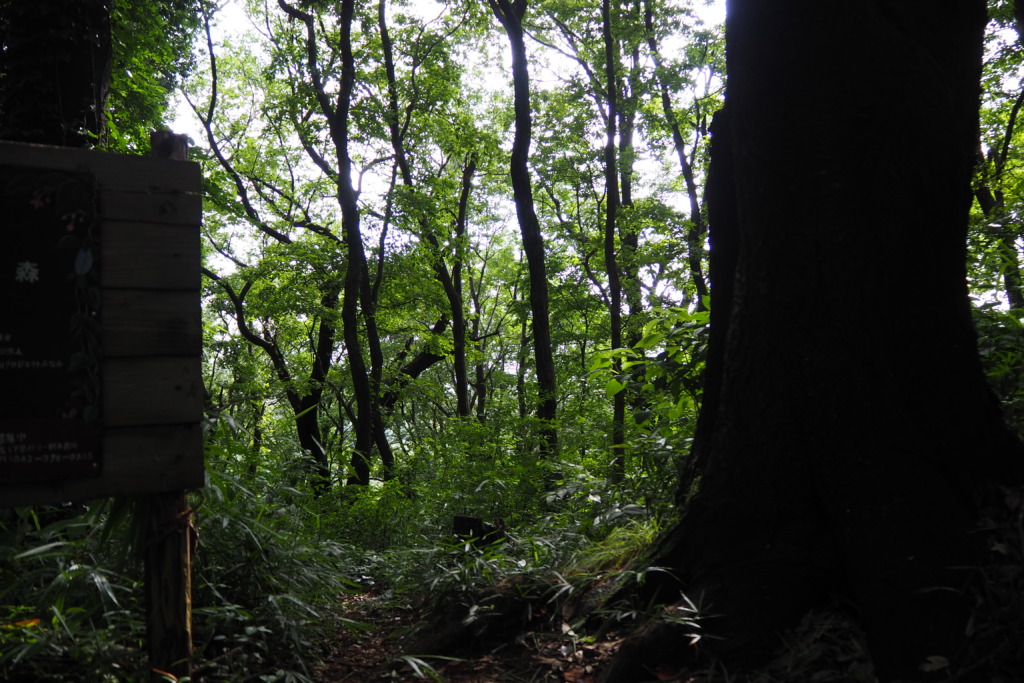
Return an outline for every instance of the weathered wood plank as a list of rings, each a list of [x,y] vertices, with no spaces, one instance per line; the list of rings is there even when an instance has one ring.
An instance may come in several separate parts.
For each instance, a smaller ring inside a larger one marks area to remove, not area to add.
[[[0,141],[0,164],[19,166],[27,168],[40,168],[69,171],[85,170],[95,175],[101,186],[131,192],[144,192],[172,188],[198,193],[201,187],[201,174],[198,162],[172,161],[144,155],[133,156],[89,150],[5,142]]]
[[[198,422],[202,419],[203,393],[200,357],[187,358],[109,358],[102,361],[103,390],[102,419],[105,428],[128,426]]]
[[[201,195],[194,193],[189,193],[174,189],[154,189],[150,191],[131,192],[116,188],[101,191],[100,202],[100,210],[104,221],[128,221],[197,226],[201,223],[202,209]]]
[[[141,479],[153,478],[153,472],[161,472],[174,479],[173,485],[159,484],[139,493],[198,488],[203,486],[204,474],[202,457],[195,457],[203,451],[202,429],[198,421],[186,424],[155,425],[105,429],[103,439],[103,468],[126,490]]]
[[[197,358],[202,354],[202,332],[200,302],[197,292],[146,290],[103,290],[101,306],[102,345],[104,357],[189,356]]]
[[[153,493],[201,488],[204,483],[203,461],[194,454],[202,453],[202,432],[199,423],[106,429],[103,438],[102,473],[100,477],[70,479],[41,482],[0,483],[0,507],[55,503],[105,497],[143,495]]]
[[[102,288],[170,289],[199,291],[201,285],[200,271],[201,253],[198,231],[194,227],[138,222],[122,222],[105,220],[102,227],[101,256]]]

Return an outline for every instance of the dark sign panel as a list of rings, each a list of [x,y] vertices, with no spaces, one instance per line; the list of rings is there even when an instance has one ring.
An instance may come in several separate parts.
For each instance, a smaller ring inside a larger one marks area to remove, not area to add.
[[[96,184],[91,175],[0,166],[0,411],[0,480],[40,481],[99,474],[100,464],[100,340],[99,303],[101,299],[98,263],[99,244]]]

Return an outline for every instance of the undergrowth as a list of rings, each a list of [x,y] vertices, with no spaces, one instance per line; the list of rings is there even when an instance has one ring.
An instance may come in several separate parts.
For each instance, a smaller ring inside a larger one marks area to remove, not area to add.
[[[207,447],[207,486],[190,496],[199,535],[193,566],[193,681],[311,681],[328,634],[340,628],[361,628],[344,620],[333,607],[344,592],[371,590],[403,604],[422,603],[425,594],[455,596],[468,605],[477,589],[512,579],[547,593],[549,601],[562,601],[584,589],[601,568],[610,568],[650,539],[662,511],[670,509],[670,488],[657,495],[650,490],[651,461],[639,462],[627,473],[627,486],[615,485],[573,462],[539,465],[532,457],[504,468],[472,461],[459,473],[453,468],[447,481],[396,479],[330,496],[315,496],[287,472],[275,472],[272,461],[254,469],[239,454],[232,424],[210,424]],[[140,541],[146,507],[125,499],[71,505],[0,510],[0,679],[7,681],[128,681],[148,678]],[[480,551],[453,537],[451,523],[456,514],[470,514],[501,522],[508,529],[503,543]],[[546,467],[558,470],[557,486],[543,492],[529,475]]]
[[[193,567],[193,605],[194,679],[217,681],[309,681],[323,636],[340,625],[330,608],[336,596],[356,586],[347,574],[356,553],[341,543],[309,532],[308,498],[296,492],[288,504],[265,498],[224,474],[213,463],[204,496],[194,499],[200,541]],[[137,518],[112,514],[109,501],[98,501],[82,507],[16,509],[4,513],[0,540],[0,679],[7,681],[123,681],[147,679],[144,608],[142,598],[142,566],[133,547]]]
[[[282,439],[276,452],[254,461],[245,439],[228,420],[211,422],[207,438],[207,487],[191,497],[199,539],[193,578],[195,681],[311,681],[328,632],[362,625],[345,622],[332,607],[346,591],[368,591],[399,604],[428,610],[441,603],[457,604],[474,619],[490,619],[494,606],[479,602],[487,588],[504,587],[530,597],[532,615],[588,638],[623,620],[657,614],[654,608],[605,602],[622,582],[643,581],[654,568],[636,564],[673,516],[676,471],[692,432],[666,430],[679,403],[665,402],[634,441],[638,452],[617,484],[599,463],[608,461],[607,453],[570,454],[557,461],[539,461],[534,454],[484,445],[486,434],[459,435],[476,443],[435,444],[436,453],[420,452],[400,463],[394,478],[317,497],[304,484],[305,457]],[[0,679],[7,681],[127,681],[147,678],[142,573],[137,546],[139,520],[130,504],[96,501],[86,504],[0,510]],[[1008,682],[1022,668],[1024,563],[1020,492],[1006,491],[1000,506],[992,507],[983,530],[993,561],[979,570],[972,637],[983,658],[999,658],[993,669]],[[814,615],[791,634],[789,651],[760,680],[777,681],[807,675],[824,662],[852,681],[867,681],[852,626],[827,615]],[[983,359],[1012,421],[1022,414],[1020,367],[1024,354],[1024,334],[1017,318],[989,309],[978,314]],[[504,525],[503,542],[479,548],[452,535],[453,516],[468,515]],[[643,393],[665,378],[646,372],[623,377],[623,386]],[[671,616],[699,623],[697,612]]]

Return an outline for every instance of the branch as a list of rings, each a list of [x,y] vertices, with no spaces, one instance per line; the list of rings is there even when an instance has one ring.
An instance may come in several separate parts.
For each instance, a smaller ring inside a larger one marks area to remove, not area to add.
[[[303,23],[306,29],[307,64],[311,76],[316,97],[322,112],[330,123],[334,117],[334,110],[323,86],[322,76],[318,61],[318,54],[313,16],[292,6],[284,0],[278,0],[278,6],[293,19],[297,19]]]
[[[286,394],[291,405],[298,413],[301,399],[292,387],[290,373],[282,353],[275,343],[255,333],[249,325],[244,308],[244,300],[254,281],[249,279],[239,292],[235,291],[231,284],[223,278],[207,268],[201,267],[202,274],[219,284],[233,305],[236,323],[243,338],[250,343],[264,350],[270,358],[279,379],[284,385]]]
[[[1009,152],[1017,117],[1024,103],[1024,88],[1023,86],[1013,105],[1007,124],[1000,152],[997,160],[996,171],[996,178],[997,182],[1001,182],[1002,174]]]
[[[242,262],[228,252],[214,241],[213,237],[207,234],[205,236],[207,240],[218,253],[242,269],[250,268],[249,265]]]
[[[210,101],[205,116],[200,111],[187,92],[182,91],[186,101],[203,126],[210,148],[219,164],[232,179],[245,214],[250,223],[266,234],[279,242],[291,244],[290,237],[270,227],[261,217],[252,204],[246,187],[241,176],[223,154],[212,128],[218,94],[218,81],[215,55],[209,15],[204,12],[204,25],[211,68],[211,90]]]
[[[397,401],[402,390],[427,369],[436,363],[444,359],[443,355],[436,354],[428,350],[422,350],[400,369],[398,375],[388,383],[388,388],[381,397],[379,404],[382,410],[391,411]],[[447,319],[441,318],[430,330],[433,335],[439,335],[445,330],[448,324]],[[395,359],[400,362],[405,359],[414,340],[410,339],[406,344],[405,348]]]

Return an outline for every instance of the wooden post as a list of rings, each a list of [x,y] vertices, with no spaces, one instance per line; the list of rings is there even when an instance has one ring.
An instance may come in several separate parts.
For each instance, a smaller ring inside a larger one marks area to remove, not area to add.
[[[192,513],[185,492],[156,493],[147,498],[150,505],[144,551],[147,636],[152,681],[167,681],[169,673],[175,681],[191,676],[191,569]]]

